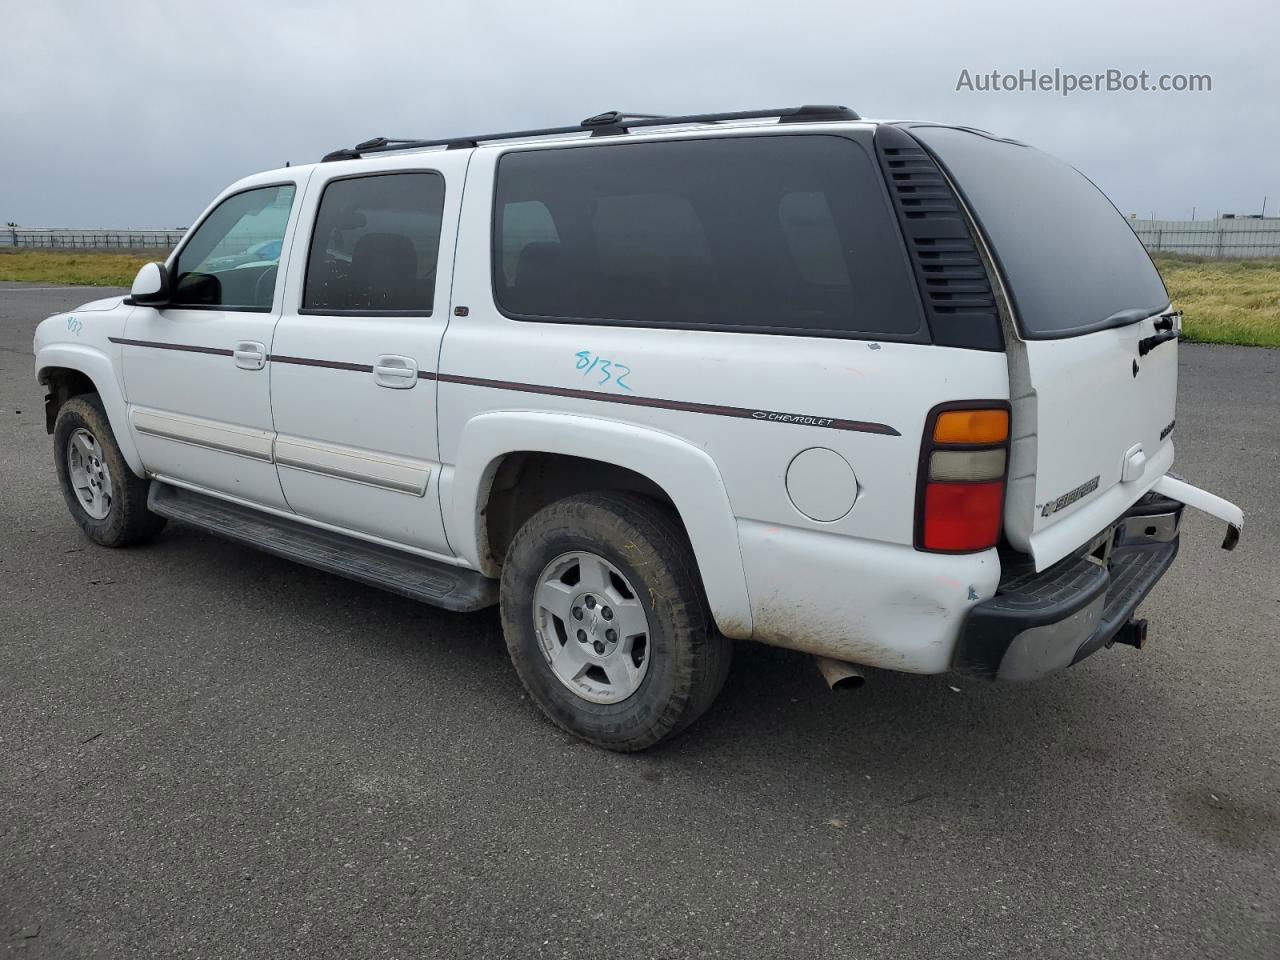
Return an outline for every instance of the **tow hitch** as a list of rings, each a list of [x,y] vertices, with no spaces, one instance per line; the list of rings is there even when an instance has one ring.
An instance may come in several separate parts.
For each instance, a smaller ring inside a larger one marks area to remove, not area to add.
[[[1140,650],[1146,647],[1148,632],[1148,623],[1146,619],[1135,618],[1127,621],[1118,631],[1111,642],[1128,645]]]

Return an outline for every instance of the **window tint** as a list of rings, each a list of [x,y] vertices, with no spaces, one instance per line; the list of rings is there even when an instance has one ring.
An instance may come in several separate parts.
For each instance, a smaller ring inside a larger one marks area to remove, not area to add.
[[[921,310],[902,242],[878,172],[862,148],[847,138],[811,135],[730,138],[509,152],[499,163],[496,207],[494,288],[499,306],[511,316],[800,333],[912,337],[922,330]]]
[[[305,313],[430,315],[433,304],[444,196],[444,179],[432,172],[377,175],[333,181],[325,189],[320,202],[308,260],[302,308]]]
[[[789,251],[798,270],[807,282],[824,285],[845,286],[849,284],[849,273],[841,252],[841,246],[833,217],[824,195],[816,192],[793,193],[783,195],[779,207],[779,218]]]
[[[1124,218],[1094,184],[1069,165],[1030,147],[954,128],[920,126],[910,131],[942,161],[989,239],[1010,290],[1022,333],[1029,338],[1061,337],[1094,330],[1126,320],[1114,314],[1135,310],[1149,315],[1165,308],[1170,299],[1150,258]]]
[[[504,282],[509,285],[514,282],[517,262],[524,247],[532,243],[545,242],[559,242],[559,237],[549,211],[541,201],[520,201],[504,205],[502,216],[505,227],[502,234],[501,264]]]
[[[249,190],[229,197],[216,207],[197,227],[179,253],[175,266],[176,282],[172,305],[265,311],[271,308],[283,240],[295,191],[293,184]]]

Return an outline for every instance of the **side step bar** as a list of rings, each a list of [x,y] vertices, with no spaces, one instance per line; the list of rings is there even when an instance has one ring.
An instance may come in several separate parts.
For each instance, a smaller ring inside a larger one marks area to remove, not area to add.
[[[148,507],[159,515],[206,530],[215,535],[334,574],[340,575],[412,599],[453,611],[469,613],[498,603],[498,583],[476,572],[396,550],[153,480],[148,495]]]

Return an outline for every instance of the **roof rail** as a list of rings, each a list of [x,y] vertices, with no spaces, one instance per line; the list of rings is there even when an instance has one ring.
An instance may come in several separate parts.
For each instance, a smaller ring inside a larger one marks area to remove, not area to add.
[[[517,139],[525,139],[590,132],[592,137],[622,135],[635,128],[728,122],[742,120],[776,118],[780,123],[860,120],[860,116],[848,107],[835,105],[805,105],[797,107],[675,116],[666,116],[610,111],[587,118],[576,125],[485,134],[429,140],[393,139],[378,137],[359,143],[353,148],[342,148],[323,156],[322,162],[356,159],[369,154],[442,146],[448,149],[475,147],[482,142]]]

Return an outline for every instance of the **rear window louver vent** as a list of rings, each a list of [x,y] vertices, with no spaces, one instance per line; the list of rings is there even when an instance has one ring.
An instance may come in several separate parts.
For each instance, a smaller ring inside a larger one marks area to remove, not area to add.
[[[935,344],[991,350],[1004,349],[998,310],[988,276],[958,200],[934,159],[908,133],[896,127],[881,125],[875,135],[877,151],[914,268]]]

